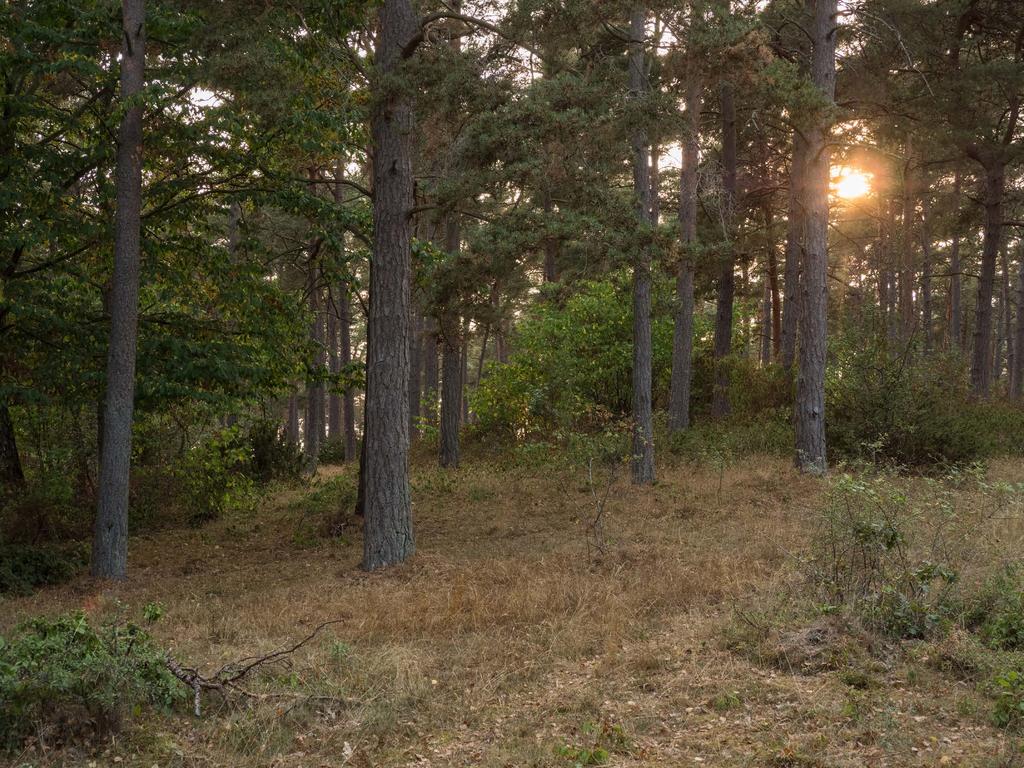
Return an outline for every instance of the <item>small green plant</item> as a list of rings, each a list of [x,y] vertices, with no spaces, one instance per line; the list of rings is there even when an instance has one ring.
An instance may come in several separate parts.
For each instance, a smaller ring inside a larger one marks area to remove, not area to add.
[[[975,630],[983,643],[991,649],[1013,651],[1024,649],[1024,577],[1019,566],[1010,565],[988,578],[970,605],[966,618],[967,626]]]
[[[996,701],[993,713],[993,719],[996,725],[1003,728],[1018,727],[1024,718],[1024,676],[1016,670],[1011,670],[997,676],[994,682],[996,695]]]
[[[0,639],[0,745],[9,749],[17,747],[23,738],[32,736],[43,744],[109,733],[117,729],[125,717],[140,714],[145,705],[168,709],[180,699],[184,690],[165,666],[164,653],[154,645],[146,632],[132,623],[111,623],[96,627],[81,612],[51,619],[37,618],[21,624],[10,638]]]
[[[562,745],[555,749],[556,755],[570,762],[574,768],[581,768],[585,766],[602,765],[607,763],[613,753],[625,752],[628,747],[628,741],[621,726],[603,720],[599,723],[587,722],[581,728],[582,735],[586,737],[587,744],[582,746]]]
[[[718,712],[724,712],[736,709],[742,706],[742,700],[738,692],[734,691],[723,691],[713,698],[711,702],[712,708]]]

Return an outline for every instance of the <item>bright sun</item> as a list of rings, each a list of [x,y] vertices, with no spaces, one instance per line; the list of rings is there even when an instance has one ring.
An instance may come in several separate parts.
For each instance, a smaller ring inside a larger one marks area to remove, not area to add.
[[[838,197],[844,199],[853,199],[861,197],[871,192],[871,185],[872,175],[855,169],[842,167],[838,169],[832,180],[833,193]]]

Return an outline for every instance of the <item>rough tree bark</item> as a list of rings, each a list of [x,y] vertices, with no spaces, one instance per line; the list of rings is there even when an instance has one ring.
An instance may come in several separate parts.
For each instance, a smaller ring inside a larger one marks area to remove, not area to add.
[[[651,484],[655,481],[652,400],[651,280],[651,254],[648,245],[642,244],[637,253],[633,279],[633,341],[632,406],[633,428],[632,453],[632,482],[638,485]],[[633,173],[636,214],[640,228],[650,225],[650,162],[647,136],[642,127],[636,127],[632,133]],[[644,50],[647,10],[641,6],[634,6],[631,12],[629,73],[630,98],[641,101],[647,89],[647,79]]]
[[[1002,160],[991,160],[985,163],[985,194],[984,198],[985,218],[981,270],[977,293],[976,321],[975,325],[971,372],[971,390],[976,397],[987,398],[991,390],[993,314],[992,302],[996,268],[1002,233],[1002,212],[1005,182],[1005,167]]]
[[[106,387],[97,513],[95,520],[91,570],[96,578],[125,579],[127,571],[127,537],[130,470],[138,317],[141,239],[143,108],[135,99],[143,89],[145,57],[144,0],[122,0],[123,26],[122,55],[120,67],[120,99],[126,107],[119,129],[116,163],[116,196],[114,266],[110,304],[111,327],[107,363]]]
[[[717,287],[716,316],[714,335],[714,362],[715,368],[711,416],[719,420],[729,414],[728,390],[729,386],[729,373],[726,359],[731,352],[735,285],[734,223],[737,200],[737,137],[733,87],[726,82],[720,89],[720,102],[722,125],[722,172],[723,176],[722,225],[727,245],[727,253],[723,259]]]
[[[697,241],[696,227],[698,196],[699,135],[702,104],[702,82],[696,73],[691,73],[686,89],[685,102],[682,167],[680,174],[680,188],[678,217],[680,232],[681,252],[676,274],[676,300],[668,422],[670,431],[676,432],[687,429],[690,423],[690,396],[692,373],[693,320],[694,304],[694,280],[693,251]]]
[[[825,430],[825,373],[827,338],[827,253],[828,241],[830,138],[832,119],[831,110],[824,110],[807,132],[808,145],[804,260],[801,279],[800,347],[795,420],[796,432],[795,464],[804,471],[823,474],[827,469]],[[815,8],[812,80],[826,101],[833,103],[836,77],[835,55],[837,20],[837,0],[816,0]]]
[[[410,0],[384,0],[380,8],[374,79],[374,101],[371,113],[373,216],[374,234],[370,275],[368,334],[372,341],[367,350],[367,383],[365,412],[366,436],[363,568],[373,570],[401,562],[415,552],[408,473],[409,434],[408,429],[408,343],[411,265],[410,212],[413,206],[413,171],[411,159],[412,99],[396,76],[403,59],[403,53],[418,31],[419,23]]]

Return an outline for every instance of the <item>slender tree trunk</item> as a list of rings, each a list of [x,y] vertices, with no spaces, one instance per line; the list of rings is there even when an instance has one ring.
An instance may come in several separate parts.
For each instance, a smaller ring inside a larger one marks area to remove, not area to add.
[[[1003,368],[1003,349],[1006,348],[1006,357],[1009,369],[1012,355],[1010,330],[1011,324],[1011,316],[1009,304],[1010,285],[1007,247],[1005,242],[1000,254],[1001,280],[998,319],[995,335],[995,344],[993,360],[993,384],[1000,380]]]
[[[807,169],[807,144],[798,132],[794,132],[791,163],[785,251],[784,280],[784,291],[780,348],[780,361],[783,368],[788,371],[792,369],[795,359],[799,312],[799,291],[805,210],[804,193]]]
[[[408,475],[409,425],[408,379],[409,375],[408,343],[411,266],[411,239],[410,216],[414,198],[411,152],[412,120],[411,98],[397,74],[403,60],[403,50],[416,35],[420,23],[409,0],[383,0],[379,13],[379,27],[375,60],[375,99],[371,113],[373,214],[374,235],[370,273],[370,301],[368,322],[367,379],[364,440],[366,445],[363,568],[372,570],[404,561],[415,551]]]
[[[462,361],[461,346],[459,339],[459,319],[457,315],[446,315],[441,322],[442,351],[441,406],[439,461],[442,467],[458,467],[460,459],[459,426],[461,410]]]
[[[973,395],[987,399],[991,390],[992,350],[991,341],[993,330],[992,303],[996,266],[1002,235],[1002,209],[1005,183],[1004,166],[1000,161],[986,165],[985,184],[985,221],[981,270],[977,294],[976,321],[974,332],[974,347],[972,356],[971,385]]]
[[[460,397],[460,425],[467,424],[469,420],[468,403],[468,380],[469,346],[469,332],[470,322],[468,317],[463,319],[462,332],[461,360],[460,369],[461,376],[459,393]]]
[[[340,360],[342,368],[347,371],[352,361],[351,328],[351,301],[347,280],[340,283],[338,305],[339,312]],[[344,386],[342,400],[344,440],[344,461],[349,462],[355,460],[358,449],[355,426],[355,394],[351,386]]]
[[[729,375],[727,359],[731,351],[735,286],[735,251],[734,225],[737,200],[737,142],[734,97],[731,85],[727,83],[721,87],[720,96],[722,123],[722,166],[723,178],[722,223],[728,251],[722,263],[718,284],[714,341],[714,356],[715,370],[712,409],[712,416],[718,420],[729,414]]]
[[[803,470],[812,473],[824,473],[827,469],[825,430],[825,373],[827,342],[827,262],[831,115],[826,112],[808,132],[807,179],[807,210],[805,230],[805,252],[801,283],[801,337],[797,383],[796,424],[796,465]],[[835,43],[837,24],[837,0],[816,0],[815,11],[812,77],[814,83],[828,101],[834,100],[836,71],[835,66]]]
[[[922,267],[921,292],[922,321],[925,353],[930,353],[934,346],[932,280],[931,210],[928,199],[926,195],[922,199],[923,211],[921,233],[921,241],[923,261]]]
[[[632,458],[632,479],[634,484],[645,486],[655,481],[652,400],[651,279],[651,248],[642,243],[637,254],[633,279],[633,384],[632,407],[633,425]],[[636,199],[636,214],[639,228],[650,226],[650,165],[648,141],[644,129],[636,127],[632,136],[634,192]],[[647,12],[643,6],[634,6],[631,13],[629,80],[630,97],[635,100],[643,100],[647,87],[647,80],[644,50]]]
[[[17,446],[15,431],[8,404],[0,401],[0,481],[4,491],[23,487],[25,483],[24,475]]]
[[[766,203],[764,209],[768,274],[767,275],[771,306],[771,333],[772,359],[778,360],[781,352],[781,332],[782,326],[778,266],[778,262],[773,231],[773,213],[770,203]]]
[[[899,289],[900,339],[904,346],[911,341],[915,328],[915,316],[913,296],[914,280],[914,239],[913,235],[916,201],[916,195],[912,148],[912,139],[908,135],[906,143],[906,158],[903,177],[902,222],[902,241],[900,265]]]
[[[290,445],[298,447],[300,443],[300,433],[298,399],[293,391],[288,398],[285,432],[286,439]]]
[[[333,292],[329,292],[329,299],[330,305],[327,312],[327,336],[328,368],[333,380],[329,391],[327,421],[329,439],[334,443],[338,441],[342,431],[342,420],[341,399],[335,383],[340,370],[337,299],[333,296]]]
[[[949,345],[951,349],[962,350],[962,309],[961,290],[962,282],[960,258],[960,242],[959,221],[957,220],[951,248],[950,279],[950,309],[949,332]],[[957,171],[954,184],[954,195],[956,210],[958,219],[961,197],[961,173]]]
[[[438,362],[439,335],[437,321],[431,316],[424,316],[424,323],[425,328],[422,354],[424,358],[424,399],[426,411],[424,416],[430,424],[438,424],[439,367]]]
[[[1018,247],[1019,254],[1017,291],[1017,308],[1014,347],[1015,352],[1011,373],[1010,396],[1012,400],[1019,401],[1024,391],[1024,243]]]
[[[420,417],[421,391],[421,368],[422,336],[421,317],[418,312],[411,312],[410,317],[410,345],[409,352],[410,364],[409,387],[410,422],[410,435],[413,440],[418,436]]]
[[[92,556],[92,574],[99,578],[124,579],[127,572],[128,512],[135,373],[138,325],[141,237],[143,110],[141,104],[131,103],[144,86],[145,41],[143,0],[123,0],[123,39],[120,72],[120,101],[128,106],[121,120],[117,147],[114,267],[110,305],[111,326],[107,365],[103,444]]]
[[[764,367],[770,365],[772,358],[772,297],[770,284],[766,281],[763,287],[763,291],[760,336],[760,364]]]
[[[678,218],[680,231],[681,252],[676,275],[676,296],[669,412],[669,429],[674,432],[688,429],[690,422],[690,395],[692,375],[692,361],[694,298],[694,278],[693,253],[697,239],[696,225],[698,198],[699,135],[702,104],[702,82],[696,74],[691,74],[687,84],[685,102],[682,168],[680,174],[680,188]]]
[[[657,226],[660,222],[660,147],[656,144],[651,146],[650,161],[650,220],[653,225]]]
[[[317,253],[319,245],[312,247],[307,279],[308,306],[311,317],[309,335],[313,350],[313,356],[310,362],[311,375],[307,382],[306,401],[305,442],[304,442],[306,470],[314,474],[318,464],[324,413],[324,389],[320,377],[324,364],[324,344],[321,320],[321,302]]]
[[[460,317],[450,307],[446,307],[440,319],[440,329],[442,353],[442,378],[439,462],[442,467],[459,467],[459,434],[462,406],[463,358],[460,336]],[[461,232],[457,216],[451,215],[446,226],[446,250],[454,257],[459,253],[461,246]]]

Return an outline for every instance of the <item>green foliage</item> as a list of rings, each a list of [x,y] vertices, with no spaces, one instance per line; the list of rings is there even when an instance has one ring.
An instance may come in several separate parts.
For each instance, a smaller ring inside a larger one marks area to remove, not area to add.
[[[997,726],[1005,728],[1017,727],[1024,719],[1024,676],[1018,670],[1010,670],[997,676],[994,682],[996,698],[993,714],[993,720]]]
[[[507,365],[492,366],[471,401],[479,432],[520,438],[549,434],[551,430],[581,428],[604,423],[611,416],[628,415],[631,401],[632,343],[632,308],[628,279],[623,275],[615,275],[607,281],[583,283],[562,305],[551,300],[537,304],[516,328],[515,352]],[[654,399],[666,399],[671,361],[672,327],[667,283],[658,294],[652,325]]]
[[[37,588],[65,582],[82,570],[88,562],[88,553],[86,547],[76,544],[62,545],[7,544],[0,546],[0,594],[28,595]]]
[[[603,720],[599,723],[587,722],[580,728],[587,741],[585,746],[562,745],[556,748],[556,755],[566,760],[575,768],[606,764],[614,753],[624,752],[628,746],[628,741],[621,726]]]
[[[254,422],[248,429],[248,441],[251,452],[249,460],[249,473],[256,482],[264,484],[277,480],[295,480],[301,475],[303,464],[303,457],[298,447],[287,440],[278,423],[269,419],[262,419]]]
[[[999,650],[1017,651],[1024,650],[1024,575],[1019,565],[1010,565],[988,578],[971,601],[965,617],[968,626],[976,631],[986,646]]]
[[[830,449],[842,455],[870,460],[877,463],[910,468],[968,463],[985,455],[984,438],[970,405],[961,363],[957,358],[936,356],[911,361],[905,356],[895,356],[878,343],[865,344],[859,339],[839,339],[833,346],[834,363],[829,369],[827,381],[828,437]]]
[[[95,628],[81,612],[51,619],[37,618],[20,625],[10,638],[0,638],[0,710],[0,745],[15,749],[23,738],[32,736],[44,744],[50,741],[105,734],[117,729],[125,717],[140,715],[146,705],[168,710],[181,698],[184,691],[165,666],[163,652],[157,648],[144,630],[131,623],[110,623]]]
[[[893,486],[890,478],[860,478],[844,475],[835,479],[829,492],[823,523],[814,547],[813,574],[826,610],[846,609],[872,629],[895,638],[925,637],[944,627],[957,609],[951,587],[957,583],[957,573],[949,566],[919,558],[914,554],[910,534],[914,527],[916,515],[904,493]]]
[[[253,480],[245,473],[253,460],[253,449],[237,425],[216,432],[190,449],[186,454],[177,469],[178,475],[191,520],[195,524],[218,518],[227,511],[251,509],[255,505],[257,492]]]

